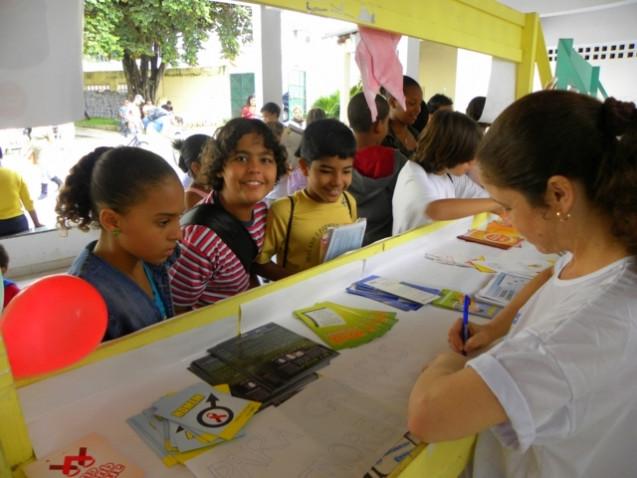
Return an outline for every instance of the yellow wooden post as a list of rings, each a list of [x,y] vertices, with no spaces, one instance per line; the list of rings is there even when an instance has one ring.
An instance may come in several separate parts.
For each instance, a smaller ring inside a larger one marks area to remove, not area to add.
[[[536,13],[528,13],[525,17],[525,24],[522,35],[522,59],[517,67],[516,90],[515,97],[519,98],[531,92],[533,88],[534,72],[538,42],[538,31],[540,30],[539,19]]]
[[[19,464],[29,460],[32,456],[32,450],[27,428],[21,409],[3,341],[0,336],[0,456],[0,477],[10,476],[9,470]]]

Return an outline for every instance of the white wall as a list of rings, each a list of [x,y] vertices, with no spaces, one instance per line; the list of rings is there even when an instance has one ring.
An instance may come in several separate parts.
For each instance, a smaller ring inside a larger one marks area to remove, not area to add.
[[[637,43],[637,3],[633,3],[605,9],[576,14],[544,17],[541,21],[547,48],[555,48],[559,38],[573,38],[575,47],[622,43]],[[622,100],[637,101],[637,56],[632,58],[597,60],[588,60],[593,66],[600,66],[600,81],[610,96],[614,96]]]

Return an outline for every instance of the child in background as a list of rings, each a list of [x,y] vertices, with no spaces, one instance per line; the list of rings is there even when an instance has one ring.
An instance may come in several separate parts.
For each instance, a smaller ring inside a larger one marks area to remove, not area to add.
[[[345,191],[352,181],[353,159],[356,149],[356,144],[353,134],[344,124],[332,119],[325,119],[314,122],[308,126],[304,132],[300,149],[299,167],[307,178],[307,187],[273,203],[269,212],[265,241],[261,252],[256,260],[255,272],[260,275],[272,280],[277,280],[319,264],[321,260],[321,241],[328,227],[353,223],[357,218],[356,201],[353,196]],[[276,264],[270,260],[276,254]]]
[[[263,120],[266,124],[273,123],[280,123],[280,117],[281,109],[276,103],[272,102],[268,102],[263,105],[260,111]]]
[[[382,96],[377,95],[375,101],[378,114],[376,120],[372,122],[370,109],[363,93],[358,93],[351,98],[348,107],[348,119],[356,138],[357,149],[354,161],[354,169],[352,183],[349,190],[356,199],[359,216],[367,218],[367,224],[363,246],[392,235],[392,199],[398,175],[407,160],[398,150],[380,145],[388,132],[389,104]]]
[[[90,243],[74,261],[69,270],[70,274],[81,277],[96,287],[104,299],[108,309],[108,325],[104,340],[120,337],[173,316],[174,312],[168,284],[167,262],[172,259],[181,236],[179,218],[183,211],[183,188],[176,173],[168,163],[152,152],[132,147],[109,148],[101,147],[83,157],[71,170],[58,196],[56,208],[59,228],[69,229],[74,225],[83,230],[88,230],[90,226],[97,226],[102,230],[99,239]]]
[[[182,218],[183,236],[181,247],[181,255],[170,271],[173,298],[179,312],[208,305],[246,290],[256,282],[251,279],[251,265],[263,242],[267,212],[267,207],[264,198],[285,171],[285,151],[266,124],[260,120],[237,118],[230,121],[218,130],[214,139],[208,142],[202,156],[202,167],[212,191],[206,198]],[[210,219],[222,219],[223,223],[211,224]],[[209,216],[199,211],[214,210]],[[218,206],[210,208],[209,203]]]
[[[0,236],[6,236],[16,234],[27,231],[29,228],[28,220],[23,212],[23,207],[27,211],[32,220],[35,227],[42,227],[36,212],[26,183],[20,174],[14,171],[0,165]]]
[[[177,140],[173,142],[173,148],[180,151],[180,155],[178,164],[180,169],[189,175],[192,181],[185,191],[185,205],[187,210],[191,208],[209,194],[210,188],[206,183],[206,177],[202,174],[201,161],[201,154],[210,136],[202,134],[196,134],[190,136],[184,140]]]
[[[510,477],[541,477],[582,478],[634,476],[637,465],[634,438],[637,424],[637,206],[637,111],[634,103],[623,103],[610,98],[603,103],[592,97],[560,90],[535,92],[516,101],[497,118],[486,135],[477,154],[483,185],[509,211],[512,224],[542,253],[564,253],[554,267],[539,274],[495,317],[484,325],[470,324],[470,338],[463,343],[458,322],[450,329],[448,339],[453,350],[439,355],[423,369],[409,398],[408,425],[411,432],[429,444],[479,434],[467,474],[475,478]],[[461,350],[474,358],[460,355]]]
[[[466,175],[473,165],[481,134],[476,123],[465,115],[457,112],[438,110],[431,118],[421,135],[417,150],[412,159],[407,162],[399,174],[393,198],[393,226],[392,231],[394,235],[434,221],[455,219],[485,212],[499,212],[501,208],[498,203],[488,197],[488,193]]]
[[[4,290],[2,302],[3,306],[0,311],[4,309],[9,303],[14,296],[17,295],[20,290],[18,286],[12,281],[6,278],[6,274],[8,270],[9,264],[9,257],[7,253],[5,248],[0,243],[0,266],[1,276],[3,280],[3,290]]]
[[[417,147],[419,132],[413,126],[419,116],[423,99],[423,92],[418,82],[409,76],[403,76],[403,91],[405,98],[405,110],[392,95],[387,94],[387,98],[390,106],[390,116],[388,133],[382,144],[389,147],[399,149],[402,154],[408,158],[412,156]]]

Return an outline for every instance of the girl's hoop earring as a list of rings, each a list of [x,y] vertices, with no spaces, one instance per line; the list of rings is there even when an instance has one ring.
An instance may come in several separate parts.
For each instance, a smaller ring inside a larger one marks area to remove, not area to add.
[[[112,234],[114,238],[118,238],[121,233],[121,230],[119,228],[115,228],[112,230]]]

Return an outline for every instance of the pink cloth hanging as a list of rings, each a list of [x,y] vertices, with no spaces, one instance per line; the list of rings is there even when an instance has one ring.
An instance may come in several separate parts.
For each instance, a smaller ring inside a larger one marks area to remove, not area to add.
[[[372,121],[376,120],[377,112],[375,97],[379,92],[382,85],[396,100],[405,110],[405,100],[403,90],[403,70],[396,51],[397,45],[401,37],[400,35],[359,25],[360,40],[356,48],[355,59],[361,73],[364,94],[372,116]]]

